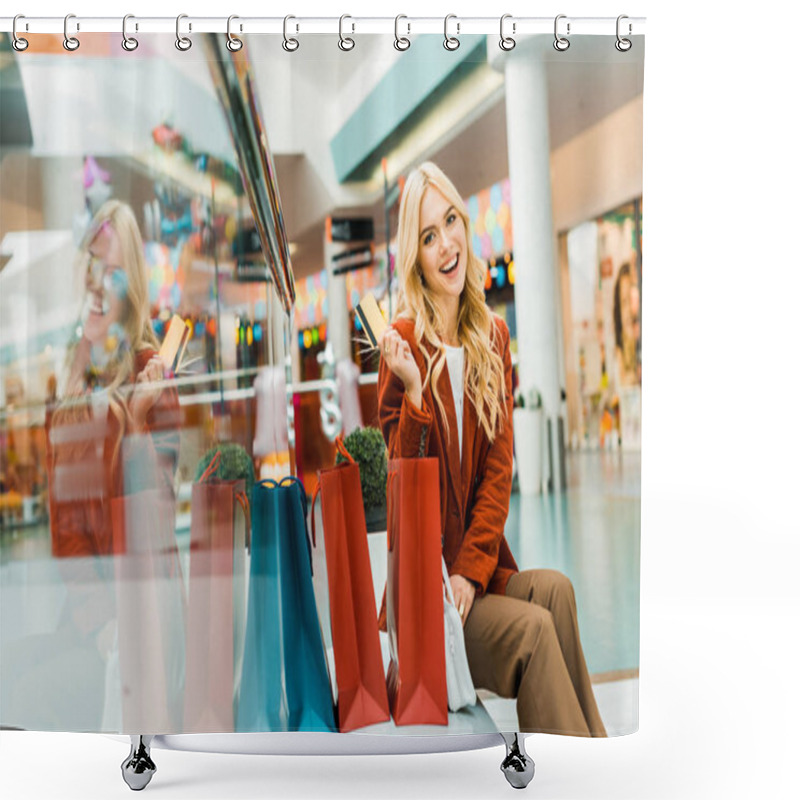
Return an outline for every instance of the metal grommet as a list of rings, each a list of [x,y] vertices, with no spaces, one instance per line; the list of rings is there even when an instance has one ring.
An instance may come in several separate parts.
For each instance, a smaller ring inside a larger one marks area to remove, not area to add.
[[[70,19],[76,19],[76,14],[66,14],[64,21],[64,37],[63,46],[67,51],[72,52],[78,49],[80,45],[79,40],[75,37],[70,36],[68,30],[68,24]],[[79,30],[79,24],[77,24],[76,29]]]
[[[565,19],[568,17],[564,14],[560,14],[555,17],[554,30],[555,40],[553,45],[556,50],[560,52],[564,52],[569,48],[570,44],[568,39],[559,35],[558,28],[559,19]],[[567,26],[567,36],[570,32],[570,24],[568,21]]]
[[[620,32],[620,24],[623,19],[629,19],[628,15],[621,15],[617,18],[616,29],[616,39],[615,46],[618,51],[622,52],[626,52],[630,50],[632,46],[631,40],[626,38],[622,38]],[[628,23],[628,34],[631,35],[632,31],[632,27],[630,23]]]
[[[456,51],[460,45],[460,40],[455,36],[449,36],[448,31],[449,19],[457,19],[456,14],[449,14],[445,17],[444,24],[444,38],[443,47],[449,51]],[[460,33],[460,23],[457,22],[456,29],[457,33]]]
[[[122,30],[122,40],[121,45],[124,50],[131,52],[137,49],[139,44],[137,39],[133,37],[129,37],[127,34],[127,23],[129,19],[133,19],[135,15],[128,14],[123,17]],[[136,27],[138,31],[138,25]]]
[[[410,39],[406,37],[399,37],[399,21],[402,19],[407,19],[407,15],[398,15],[395,19],[395,36],[394,47],[399,51],[407,51],[411,45]],[[407,23],[408,32],[410,35],[410,23]]]
[[[505,14],[501,17],[500,24],[500,38],[499,45],[501,49],[507,52],[513,50],[516,45],[515,39],[509,36],[504,36],[504,24],[506,19],[512,19],[512,14]],[[512,33],[516,33],[516,24],[512,22]]]
[[[243,48],[243,41],[239,38],[231,34],[231,22],[235,19],[239,19],[239,17],[235,15],[231,15],[228,19],[227,26],[227,40],[226,44],[227,48],[230,52],[237,52]]]
[[[352,19],[351,15],[345,14],[340,17],[339,24],[339,39],[338,46],[343,51],[351,51],[355,45],[355,41],[350,37],[344,37],[343,32],[343,23],[345,19]],[[355,32],[355,25],[352,23],[352,31]]]
[[[192,45],[192,42],[190,38],[181,35],[180,28],[180,23],[182,19],[188,18],[188,14],[179,14],[176,19],[176,40],[175,45],[177,49],[184,52],[190,49]],[[188,29],[191,31],[191,22]]]
[[[12,33],[13,38],[12,41],[12,47],[18,52],[23,52],[28,48],[29,44],[28,40],[17,35],[17,24],[19,19],[25,19],[25,15],[18,14],[13,18]]]
[[[298,39],[289,37],[287,36],[288,21],[296,19],[297,18],[291,15],[287,15],[284,19],[283,30],[283,39],[282,46],[285,51],[290,52],[296,51],[299,47],[299,43]]]

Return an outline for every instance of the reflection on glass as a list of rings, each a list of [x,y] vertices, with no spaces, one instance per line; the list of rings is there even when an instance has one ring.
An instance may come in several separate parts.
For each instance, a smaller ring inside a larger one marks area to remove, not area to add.
[[[226,49],[224,36],[205,36],[204,40],[209,56],[208,63],[229,127],[239,160],[240,167],[265,255],[279,296],[286,312],[291,313],[295,298],[295,288],[276,174],[256,94],[251,70],[244,49],[233,53]]]
[[[192,54],[176,54],[172,37],[154,36],[143,42],[135,62],[119,50],[118,36],[84,36],[81,50],[65,60],[46,38],[34,40],[24,59],[9,55],[32,134],[24,140],[1,139],[0,309],[0,725],[28,729],[142,733],[232,729],[232,701],[241,670],[247,558],[244,510],[256,473],[288,472],[285,384],[276,387],[258,425],[260,453],[252,459],[259,399],[252,382],[263,369],[284,372],[283,312],[260,247],[252,244],[254,222],[201,47]],[[176,318],[185,330],[177,356],[167,364],[158,355]],[[201,482],[204,456],[221,444],[238,452]],[[228,490],[248,466],[247,490]],[[282,436],[272,431],[271,417],[284,421]],[[220,496],[236,506],[223,514]]]

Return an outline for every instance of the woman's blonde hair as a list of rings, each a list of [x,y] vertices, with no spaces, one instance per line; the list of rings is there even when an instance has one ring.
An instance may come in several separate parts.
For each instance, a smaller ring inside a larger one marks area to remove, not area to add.
[[[120,434],[114,444],[111,463],[116,462],[123,437],[130,423],[125,387],[135,375],[136,354],[143,349],[159,349],[159,344],[150,319],[148,277],[141,234],[132,209],[126,204],[117,200],[108,200],[96,213],[81,246],[79,256],[84,262],[88,261],[89,248],[102,229],[110,227],[118,238],[121,254],[121,265],[126,277],[126,291],[121,321],[123,332],[116,351],[103,370],[97,377],[108,391],[109,409],[119,422]],[[67,392],[53,412],[52,426],[87,421],[91,417],[90,402],[81,399],[88,384],[85,375],[77,384],[67,387]],[[69,348],[65,363],[66,376],[71,375],[78,345],[77,341]],[[85,442],[86,449],[94,443]]]
[[[459,299],[457,334],[465,352],[465,392],[476,411],[479,425],[483,427],[490,442],[497,435],[506,413],[506,388],[503,358],[494,349],[495,328],[492,313],[485,301],[484,290],[487,265],[473,252],[469,218],[466,207],[454,185],[438,166],[426,161],[410,173],[404,187],[399,213],[397,258],[401,295],[396,316],[413,320],[415,339],[421,344],[424,338],[437,350],[432,356],[425,347],[421,348],[428,369],[423,387],[429,382],[449,437],[449,428],[437,385],[446,361],[444,346],[441,336],[444,320],[436,301],[423,282],[419,256],[420,209],[423,197],[430,186],[436,188],[455,209],[464,224],[466,237],[466,271],[465,284]]]

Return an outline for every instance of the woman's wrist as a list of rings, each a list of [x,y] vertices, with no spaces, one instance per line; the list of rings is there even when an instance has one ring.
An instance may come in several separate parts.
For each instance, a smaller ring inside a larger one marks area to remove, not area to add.
[[[411,402],[417,407],[421,409],[422,405],[422,395],[421,388],[418,384],[410,387],[406,386],[406,394]]]

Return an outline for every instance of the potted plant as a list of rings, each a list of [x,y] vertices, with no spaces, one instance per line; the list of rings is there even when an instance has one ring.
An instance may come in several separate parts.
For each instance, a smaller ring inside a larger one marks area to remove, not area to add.
[[[542,397],[538,390],[532,387],[526,390],[518,389],[514,396],[513,423],[515,450],[520,493],[524,495],[539,494],[541,490],[542,473]]]
[[[382,434],[378,429],[370,427],[356,429],[344,439],[344,446],[359,466],[362,496],[367,527],[367,533],[386,530],[387,451]],[[337,452],[336,463],[341,463],[346,459]]]
[[[213,446],[205,454],[197,466],[195,477],[195,481],[199,480],[218,451],[220,452],[219,464],[214,473],[214,479],[226,481],[235,480],[245,480],[247,497],[250,498],[255,481],[255,473],[252,459],[244,447],[236,443],[225,443]]]

